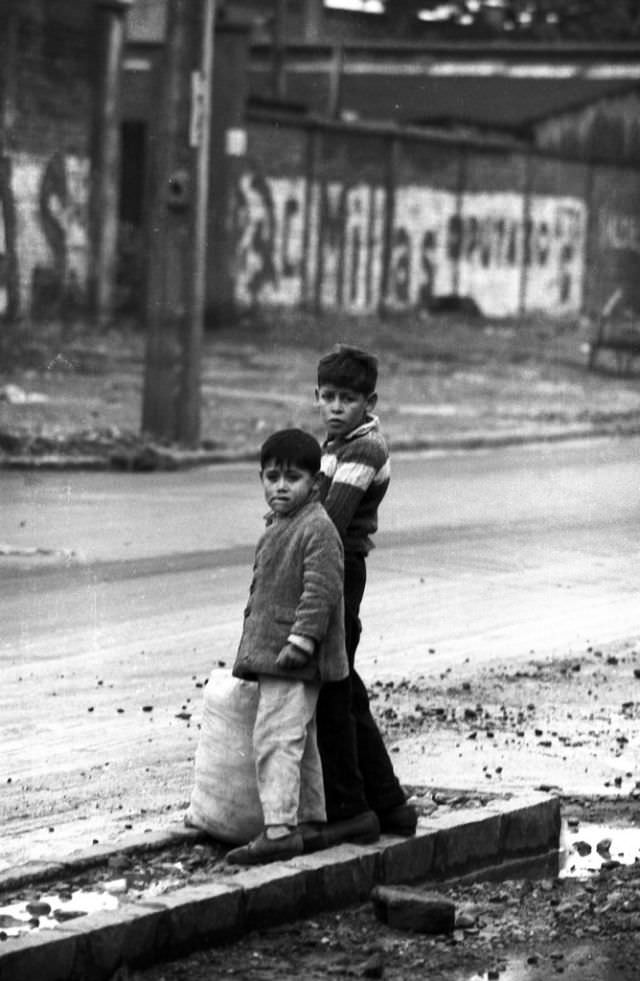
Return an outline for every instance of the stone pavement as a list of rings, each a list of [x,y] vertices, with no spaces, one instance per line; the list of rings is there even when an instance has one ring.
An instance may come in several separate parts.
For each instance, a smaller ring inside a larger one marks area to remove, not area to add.
[[[384,835],[375,845],[359,846],[346,844],[292,860],[221,875],[171,891],[135,896],[121,893],[115,909],[81,916],[11,937],[0,931],[0,981],[108,981],[120,969],[135,963],[150,963],[199,945],[225,943],[251,930],[367,900],[376,885],[472,878],[482,875],[516,874],[536,859],[554,863],[560,843],[560,801],[540,792],[521,797],[503,797],[420,819],[417,835],[409,840]],[[69,878],[86,866],[88,856],[80,855],[26,874],[4,873],[0,878],[0,904],[3,890],[36,885],[46,877]],[[180,835],[130,843],[130,848],[168,845],[178,839],[197,841],[202,835],[185,829]],[[105,862],[111,853],[106,848],[101,857]]]

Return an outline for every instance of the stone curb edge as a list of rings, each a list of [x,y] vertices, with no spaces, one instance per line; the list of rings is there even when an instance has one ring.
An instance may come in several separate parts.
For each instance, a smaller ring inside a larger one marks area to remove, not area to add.
[[[66,857],[58,860],[45,858],[30,861],[22,865],[10,867],[0,872],[0,894],[68,876],[72,876],[105,863],[113,856],[152,853],[190,842],[194,844],[207,840],[207,834],[203,831],[185,826],[167,830],[160,830],[142,833],[133,833],[116,841],[73,852]]]
[[[535,794],[421,820],[416,837],[405,839],[385,836],[373,846],[343,845],[281,863],[246,869],[215,882],[189,886],[150,900],[124,902],[119,909],[69,921],[48,933],[42,932],[3,941],[0,950],[0,981],[108,981],[122,965],[148,964],[201,946],[228,942],[255,928],[261,928],[366,900],[377,884],[396,884],[429,879],[437,881],[476,875],[483,869],[507,869],[524,860],[547,855],[559,847],[561,819],[559,799],[548,795]]]
[[[62,470],[132,472],[172,471],[196,468],[200,466],[255,462],[256,452],[248,449],[230,450],[182,450],[146,444],[131,452],[128,460],[97,455],[76,455],[54,454],[38,456],[0,454],[0,470]],[[640,434],[640,424],[613,420],[608,423],[575,426],[559,430],[542,430],[530,433],[479,434],[469,436],[405,441],[390,441],[391,451],[395,453],[466,451],[490,448],[503,448],[514,446],[616,436],[636,436]]]

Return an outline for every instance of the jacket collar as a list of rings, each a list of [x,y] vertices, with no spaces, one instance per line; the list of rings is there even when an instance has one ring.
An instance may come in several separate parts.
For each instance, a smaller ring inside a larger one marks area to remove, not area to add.
[[[360,425],[344,435],[336,438],[334,440],[326,439],[323,445],[325,446],[332,442],[347,442],[351,440],[362,436],[368,433],[379,429],[379,417],[371,413],[367,413],[364,421]]]

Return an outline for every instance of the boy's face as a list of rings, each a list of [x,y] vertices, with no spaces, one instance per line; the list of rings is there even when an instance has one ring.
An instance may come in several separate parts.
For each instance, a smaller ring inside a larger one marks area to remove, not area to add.
[[[309,471],[295,464],[278,462],[272,460],[266,462],[260,474],[266,502],[275,514],[285,515],[296,509],[305,502],[316,484],[316,476]]]
[[[320,410],[329,438],[333,438],[345,435],[362,424],[368,412],[373,411],[378,397],[374,393],[368,396],[350,389],[325,384],[315,390],[316,404]]]

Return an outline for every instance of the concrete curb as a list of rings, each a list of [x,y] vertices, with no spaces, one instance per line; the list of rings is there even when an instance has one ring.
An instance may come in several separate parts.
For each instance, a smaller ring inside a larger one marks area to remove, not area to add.
[[[292,860],[215,877],[216,881],[181,888],[170,894],[137,900],[124,897],[118,910],[93,914],[58,925],[55,929],[7,939],[0,944],[0,981],[106,981],[121,967],[149,963],[201,946],[228,942],[255,928],[260,928],[366,900],[375,885],[458,878],[490,873],[495,875],[558,850],[561,824],[559,799],[538,793],[421,819],[416,837],[406,839],[384,836],[377,844],[366,846],[344,845]]]

